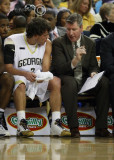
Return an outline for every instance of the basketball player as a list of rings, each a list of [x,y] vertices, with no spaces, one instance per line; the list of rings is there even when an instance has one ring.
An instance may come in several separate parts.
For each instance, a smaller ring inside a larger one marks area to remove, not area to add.
[[[1,36],[0,39],[0,137],[3,136],[10,136],[10,132],[9,134],[8,129],[6,123],[4,114],[5,110],[5,109],[7,106],[9,102],[12,92],[14,84],[14,80],[13,76],[8,73],[4,73],[4,62],[2,52],[2,45]]]
[[[51,59],[51,52],[52,48],[51,43],[48,39],[49,35],[50,27],[47,21],[42,18],[37,17],[39,18],[34,18],[28,25],[27,23],[26,33],[18,34],[13,35],[8,37],[5,41],[5,63],[6,69],[10,74],[14,75],[15,80],[14,95],[14,101],[16,106],[17,112],[18,121],[17,124],[17,134],[20,136],[25,136],[29,137],[34,135],[32,131],[30,131],[27,125],[27,123],[25,115],[26,97],[25,92],[27,88],[28,83],[31,82],[35,82],[36,75],[35,73],[38,69],[42,71],[42,72],[46,72],[49,71],[50,67]],[[38,90],[37,94],[39,98],[40,101],[42,102],[49,98],[49,95],[47,91],[48,89],[50,92],[50,104],[52,112],[52,116],[51,133],[52,135],[63,136],[69,136],[70,132],[66,131],[61,125],[60,115],[61,101],[61,95],[60,91],[61,87],[60,83],[60,79],[56,77],[53,78],[53,79],[48,82],[44,82],[38,83]]]

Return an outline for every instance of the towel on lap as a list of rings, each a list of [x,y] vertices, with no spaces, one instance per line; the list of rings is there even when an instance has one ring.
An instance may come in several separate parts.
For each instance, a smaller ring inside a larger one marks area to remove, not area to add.
[[[35,72],[35,73],[37,77],[36,76],[36,81],[45,80],[43,81],[48,81],[52,79],[53,79],[53,74],[52,73],[48,71],[49,72],[42,72],[39,70]]]
[[[27,96],[31,98],[33,100],[35,96],[36,94],[37,96],[37,92],[39,88],[38,87],[39,83],[40,85],[42,83],[40,83],[37,82],[43,80],[42,84],[43,83],[43,82],[47,82],[52,79],[53,79],[53,74],[52,73],[48,71],[49,72],[42,72],[39,70],[35,72],[35,73],[37,77],[36,76],[36,81],[34,82],[30,82],[28,88],[26,92]],[[44,95],[45,92],[47,92],[42,90],[42,94],[41,92],[40,94]]]

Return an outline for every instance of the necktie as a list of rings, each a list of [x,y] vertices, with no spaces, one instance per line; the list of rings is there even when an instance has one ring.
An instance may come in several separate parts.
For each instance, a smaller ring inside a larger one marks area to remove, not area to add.
[[[76,56],[76,50],[78,47],[76,42],[73,42],[72,46],[73,48],[74,56]]]
[[[79,88],[80,89],[82,81],[82,67],[81,60],[77,65],[75,69],[74,70],[74,77],[76,80],[78,84]],[[74,42],[73,45],[74,56],[76,56],[76,49],[78,48],[77,43]]]

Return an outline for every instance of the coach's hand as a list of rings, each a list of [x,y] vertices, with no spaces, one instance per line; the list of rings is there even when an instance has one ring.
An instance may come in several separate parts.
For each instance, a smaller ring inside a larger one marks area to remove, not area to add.
[[[76,54],[72,60],[72,62],[71,62],[74,67],[78,66],[77,65],[81,60],[83,55],[87,53],[86,52],[85,46],[82,46],[76,49]]]

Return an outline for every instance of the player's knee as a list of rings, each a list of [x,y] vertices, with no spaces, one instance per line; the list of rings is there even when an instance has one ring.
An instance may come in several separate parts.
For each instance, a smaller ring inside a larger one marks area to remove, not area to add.
[[[2,86],[7,88],[8,89],[12,89],[14,86],[14,78],[11,74],[5,73],[7,74],[3,74],[1,81],[2,81],[1,84],[2,82]]]
[[[16,88],[23,92],[25,92],[26,88],[25,84],[24,83],[20,83],[22,84],[18,84],[20,85]]]
[[[61,88],[61,82],[60,78],[56,77],[54,77],[51,84],[52,84],[52,88],[56,90],[60,90]]]

